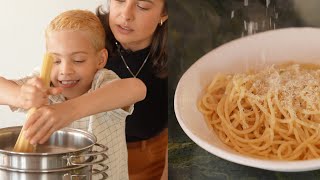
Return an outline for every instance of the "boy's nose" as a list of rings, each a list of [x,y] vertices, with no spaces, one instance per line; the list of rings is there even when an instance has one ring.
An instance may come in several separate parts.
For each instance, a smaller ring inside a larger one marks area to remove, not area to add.
[[[74,73],[74,69],[73,71],[72,65],[71,65],[68,63],[64,63],[63,65],[62,63],[60,70],[60,74],[65,75]]]

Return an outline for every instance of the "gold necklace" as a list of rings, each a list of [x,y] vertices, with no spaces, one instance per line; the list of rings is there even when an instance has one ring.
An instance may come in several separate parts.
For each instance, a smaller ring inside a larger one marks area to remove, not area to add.
[[[130,73],[134,78],[136,78],[144,66],[147,61],[150,54],[150,50],[147,56],[144,60],[142,65],[140,67],[136,74],[133,73],[126,62],[122,54],[121,53],[120,46],[117,41],[116,43],[115,41],[115,43],[117,47],[117,49],[122,60],[124,64]]]

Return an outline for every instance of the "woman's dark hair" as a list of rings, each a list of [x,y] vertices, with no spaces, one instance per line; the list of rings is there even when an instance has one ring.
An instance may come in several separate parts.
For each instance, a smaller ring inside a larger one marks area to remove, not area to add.
[[[162,25],[158,25],[154,33],[150,48],[150,59],[152,59],[152,65],[155,75],[161,78],[167,77],[168,73],[168,52],[167,47],[168,25],[168,18]],[[117,48],[115,44],[116,40],[110,28],[109,23],[109,13],[104,10],[102,6],[100,6],[96,9],[96,13],[103,25],[106,33],[106,48],[108,51],[110,57],[115,56],[117,52]],[[164,9],[163,11],[166,15],[168,11],[167,8],[167,4],[166,0],[164,2]]]

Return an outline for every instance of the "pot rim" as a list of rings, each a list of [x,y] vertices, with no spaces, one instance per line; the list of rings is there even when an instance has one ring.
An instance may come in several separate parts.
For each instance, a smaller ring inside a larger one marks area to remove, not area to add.
[[[72,165],[74,166],[60,167],[62,168],[48,169],[25,169],[13,168],[4,166],[0,166],[0,170],[11,171],[25,173],[51,173],[65,171],[76,170],[78,169],[87,167],[89,165],[84,165],[78,166]]]
[[[21,152],[17,152],[6,150],[0,149],[0,153],[12,155],[31,156],[43,156],[54,155],[58,155],[70,153],[75,153],[80,152],[92,147],[97,143],[97,139],[95,135],[89,132],[82,130],[74,128],[67,127],[56,131],[56,132],[60,131],[67,132],[73,132],[82,134],[89,138],[92,142],[92,144],[88,146],[74,150],[67,150],[63,152],[59,152],[41,153],[31,153]],[[0,134],[1,133],[2,133],[1,131],[6,131],[11,132],[13,131],[11,129],[22,129],[22,126],[10,126],[12,127],[0,128]]]

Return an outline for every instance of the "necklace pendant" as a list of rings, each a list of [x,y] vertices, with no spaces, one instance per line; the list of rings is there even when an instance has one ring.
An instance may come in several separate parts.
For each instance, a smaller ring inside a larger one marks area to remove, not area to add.
[[[144,60],[142,64],[138,70],[136,74],[133,73],[126,62],[122,54],[120,48],[120,46],[117,42],[115,43],[118,48],[118,52],[124,64],[128,70],[129,72],[132,76],[132,77],[136,78],[140,72],[142,68],[143,68],[149,57],[150,54],[150,50],[149,52],[145,59]]]

